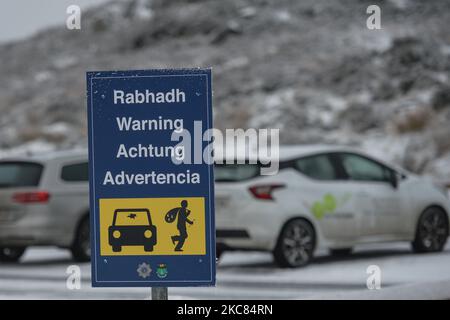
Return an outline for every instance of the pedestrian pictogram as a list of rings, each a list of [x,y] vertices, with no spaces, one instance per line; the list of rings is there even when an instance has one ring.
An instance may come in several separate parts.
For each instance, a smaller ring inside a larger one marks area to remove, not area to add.
[[[172,241],[175,246],[174,250],[178,252],[183,252],[183,246],[188,236],[187,228],[187,224],[192,225],[195,223],[188,218],[191,212],[187,207],[188,205],[188,200],[181,200],[181,207],[173,208],[167,213],[165,218],[166,222],[172,223],[177,219],[177,227],[179,234],[171,237]]]

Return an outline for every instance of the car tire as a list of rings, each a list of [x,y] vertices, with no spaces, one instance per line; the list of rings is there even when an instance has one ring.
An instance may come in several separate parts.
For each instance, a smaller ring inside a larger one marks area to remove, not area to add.
[[[296,219],[290,221],[285,225],[280,233],[275,249],[273,252],[274,259],[277,265],[284,268],[293,268],[302,267],[308,264],[312,259],[315,246],[315,231],[311,224],[302,219]]]
[[[442,209],[436,207],[432,207],[425,210],[420,217],[417,226],[415,238],[411,245],[414,252],[418,253],[437,252],[442,251],[446,243],[449,233],[449,227],[447,215]]]
[[[339,257],[344,257],[350,255],[352,252],[353,248],[340,248],[338,249],[330,249],[330,253],[332,256]]]
[[[25,252],[26,251],[26,247],[0,247],[0,262],[8,262],[6,263],[13,262],[18,262]]]
[[[121,252],[122,248],[121,246],[112,246],[113,253],[114,252]]]
[[[89,219],[90,218],[86,217],[81,220],[77,229],[74,241],[70,249],[72,254],[73,259],[78,262],[85,262],[90,261],[91,250],[90,243],[90,230]]]
[[[144,251],[147,252],[152,252],[154,248],[154,246],[152,245],[150,246],[144,246]]]

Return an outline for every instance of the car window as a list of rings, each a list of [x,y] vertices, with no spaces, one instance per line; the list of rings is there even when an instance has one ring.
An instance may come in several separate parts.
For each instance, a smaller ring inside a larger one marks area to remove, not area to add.
[[[118,212],[116,213],[115,226],[137,226],[150,225],[151,222],[149,221],[147,212],[145,211],[140,211],[135,210],[128,212],[124,211]]]
[[[37,186],[39,183],[43,168],[44,167],[40,164],[28,162],[0,162],[0,188],[17,187],[24,187]]]
[[[350,180],[365,181],[389,181],[391,172],[391,170],[380,164],[374,161],[364,157],[358,155],[352,154],[340,154],[342,165],[348,176]]]
[[[337,174],[332,162],[329,156],[325,154],[320,155],[311,156],[299,159],[295,161],[295,167],[302,173],[311,178],[321,180],[333,180],[337,179]]]
[[[260,170],[260,166],[257,164],[216,164],[214,169],[215,181],[220,182],[236,182],[246,180],[254,177],[259,175]]]
[[[87,161],[82,163],[74,164],[63,166],[61,173],[61,179],[68,182],[84,182],[88,181],[89,177],[88,170],[88,165]]]

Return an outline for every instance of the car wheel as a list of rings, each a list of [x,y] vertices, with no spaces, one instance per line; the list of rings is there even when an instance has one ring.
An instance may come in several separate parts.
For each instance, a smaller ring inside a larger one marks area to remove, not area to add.
[[[352,252],[352,248],[341,248],[337,249],[330,249],[330,253],[332,256],[341,257],[350,255]]]
[[[72,257],[75,261],[82,262],[86,262],[90,260],[91,253],[90,238],[90,231],[89,220],[86,216],[80,223],[76,233],[74,242],[71,248]]]
[[[297,219],[289,222],[285,225],[281,232],[275,249],[273,253],[275,261],[280,267],[287,267],[292,268],[304,266],[308,264],[312,258],[315,245],[315,233],[313,227],[307,222],[305,220]]]
[[[20,259],[23,255],[26,249],[26,247],[0,247],[0,262],[16,262],[20,260]]]
[[[144,246],[144,251],[147,252],[152,252],[154,248],[154,246],[152,245],[150,246]],[[120,252],[120,249],[119,250]]]
[[[448,222],[446,213],[443,210],[433,207],[426,210],[420,217],[417,227],[415,239],[412,243],[413,252],[425,253],[423,252],[437,252],[443,250],[449,234]]]
[[[121,252],[122,248],[121,246],[112,246],[113,253],[114,252]]]

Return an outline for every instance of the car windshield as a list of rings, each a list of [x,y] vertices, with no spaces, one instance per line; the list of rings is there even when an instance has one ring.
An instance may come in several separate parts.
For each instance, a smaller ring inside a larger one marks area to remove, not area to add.
[[[260,168],[258,164],[224,164],[220,165],[216,164],[214,169],[215,181],[218,182],[236,182],[252,178],[258,175]]]
[[[148,219],[147,212],[145,211],[121,211],[117,212],[115,224],[117,226],[136,226],[149,225],[149,221]]]
[[[42,165],[36,163],[24,162],[0,162],[0,188],[21,187],[26,187],[37,186],[39,183],[43,167]]]

